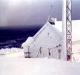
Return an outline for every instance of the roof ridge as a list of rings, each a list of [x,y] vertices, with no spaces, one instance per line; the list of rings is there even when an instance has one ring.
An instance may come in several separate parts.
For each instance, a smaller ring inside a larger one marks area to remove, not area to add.
[[[43,25],[41,29],[32,37],[34,38],[35,40],[37,36],[48,26],[50,25],[48,24],[47,23],[49,22],[45,23],[45,25]]]

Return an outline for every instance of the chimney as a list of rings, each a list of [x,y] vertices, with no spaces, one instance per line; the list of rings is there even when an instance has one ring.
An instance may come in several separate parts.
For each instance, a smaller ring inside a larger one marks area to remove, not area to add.
[[[57,19],[53,17],[49,17],[48,20],[51,25],[55,25],[56,20]]]

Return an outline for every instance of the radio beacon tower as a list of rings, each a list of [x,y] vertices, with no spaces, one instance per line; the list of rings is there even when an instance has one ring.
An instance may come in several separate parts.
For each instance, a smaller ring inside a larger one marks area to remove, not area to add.
[[[63,11],[62,15],[63,15],[62,19],[63,25],[62,24],[63,29],[62,27],[63,31],[63,44],[64,56],[63,55],[64,59],[69,60],[71,59],[72,49],[72,26],[71,13],[71,0],[63,0]]]

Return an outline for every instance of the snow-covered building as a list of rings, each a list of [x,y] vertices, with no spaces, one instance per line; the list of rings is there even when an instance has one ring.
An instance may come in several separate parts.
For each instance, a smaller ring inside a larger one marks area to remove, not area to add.
[[[48,20],[44,26],[32,37],[29,37],[26,42],[23,43],[22,46],[24,49],[25,57],[33,57],[31,58],[40,57],[48,57],[59,58],[59,60],[62,56],[62,52],[63,53],[61,49],[62,49],[61,46],[62,48],[61,44],[62,40],[62,36],[61,31],[60,31],[55,27],[56,23],[55,19],[51,18],[49,19]]]
[[[56,22],[54,23],[53,24],[49,22],[50,20],[49,18],[48,21],[44,24],[46,25],[42,25],[44,26],[32,37],[30,37],[26,40],[27,41],[23,43],[22,46],[24,49],[24,53],[28,52],[29,53],[30,51],[30,57],[48,57],[61,58],[65,55],[62,54],[65,52],[63,52],[61,47],[62,47],[61,43],[62,45],[62,21],[56,21],[53,19],[53,23],[54,21]],[[79,59],[80,61],[80,38],[79,34],[80,36],[79,30],[80,32],[80,20],[73,20],[72,23],[72,56],[74,61],[75,59],[75,61]]]

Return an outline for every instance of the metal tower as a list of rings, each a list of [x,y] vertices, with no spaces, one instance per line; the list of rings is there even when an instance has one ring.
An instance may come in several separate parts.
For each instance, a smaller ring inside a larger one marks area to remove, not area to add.
[[[65,48],[63,48],[66,52],[65,51],[66,55],[66,59],[69,60],[71,59],[72,49],[72,26],[71,13],[71,0],[63,0],[64,4],[63,2],[63,31],[64,35],[63,39],[64,37],[63,42],[64,40],[63,45],[64,43],[63,47]]]

